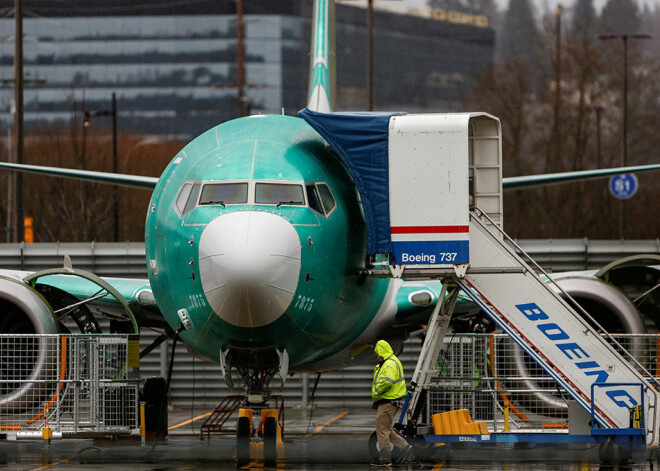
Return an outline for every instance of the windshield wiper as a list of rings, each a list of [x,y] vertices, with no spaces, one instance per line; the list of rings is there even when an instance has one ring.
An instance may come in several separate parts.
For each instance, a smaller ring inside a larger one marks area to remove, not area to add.
[[[304,203],[300,201],[281,201],[275,206],[278,208],[282,205],[284,204],[291,205],[295,204],[296,205],[300,205]]]
[[[205,205],[220,204],[224,208],[226,207],[224,201],[220,201],[208,200],[210,201],[200,202],[200,205]]]

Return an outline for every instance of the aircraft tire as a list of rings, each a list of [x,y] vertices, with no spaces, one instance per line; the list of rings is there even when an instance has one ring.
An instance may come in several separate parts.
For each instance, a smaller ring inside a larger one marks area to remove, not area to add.
[[[632,455],[633,455],[631,447],[622,446],[619,443],[618,447],[618,451],[617,462],[620,465],[624,465],[628,464],[632,462]]]
[[[615,450],[615,445],[613,440],[608,436],[605,442],[600,443],[598,452],[600,461],[604,464],[607,464],[613,461]]]
[[[237,466],[242,466],[246,464],[250,461],[250,421],[248,417],[240,417],[238,421],[236,437],[236,452]]]
[[[276,464],[277,456],[277,419],[274,417],[267,417],[264,423],[263,430],[263,441],[264,461],[264,465],[268,466],[272,466]]]
[[[413,451],[414,457],[419,460],[425,461],[429,461],[433,460],[435,452],[438,450],[434,447],[432,443],[428,443],[422,439],[418,439],[413,441],[412,440]]]

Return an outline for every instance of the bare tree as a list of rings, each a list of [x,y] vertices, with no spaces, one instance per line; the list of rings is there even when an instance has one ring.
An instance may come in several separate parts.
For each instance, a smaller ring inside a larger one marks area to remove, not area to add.
[[[26,214],[34,217],[35,241],[72,241],[111,240],[112,232],[112,206],[107,203],[111,198],[111,189],[106,185],[44,176],[26,175]],[[90,136],[70,135],[53,131],[29,137],[26,143],[26,152],[32,164],[81,169],[107,171],[111,169],[103,163],[110,161],[111,157],[103,144],[102,136],[95,134]]]
[[[483,109],[501,117],[503,127],[504,176],[616,166],[621,165],[622,131],[621,123],[622,89],[621,52],[614,43],[606,44],[598,39],[596,33],[598,22],[590,0],[578,0],[571,23],[564,18],[563,36],[558,41],[555,15],[547,17],[539,36],[537,53],[530,48],[525,56],[517,54],[501,54],[492,69],[482,74],[466,105],[468,109]],[[508,232],[515,237],[567,237],[614,238],[619,236],[619,203],[609,195],[606,180],[600,180],[513,192],[505,196],[505,222]],[[660,140],[658,114],[660,110],[659,87],[653,77],[657,77],[658,64],[641,54],[641,45],[630,51],[629,97],[629,164],[657,163]],[[657,179],[657,175],[640,176],[640,192],[626,205],[627,219],[631,225],[626,232],[628,237],[656,238],[660,232],[658,218],[649,217],[649,209],[658,212],[660,202],[652,184],[646,184],[647,179]],[[525,42],[524,37],[519,37],[517,42]]]
[[[111,203],[112,185],[55,177],[30,174],[25,176],[26,200],[26,215],[34,218],[35,242],[59,241],[113,241],[113,209]],[[111,172],[113,164],[111,137],[107,130],[100,128],[91,131],[84,128],[81,121],[73,116],[69,130],[57,129],[29,135],[26,140],[26,153],[30,164]],[[169,162],[183,145],[179,142],[121,133],[118,140],[120,173],[159,176]],[[119,228],[120,240],[144,241],[144,218],[151,194],[148,190],[121,188],[119,202]]]

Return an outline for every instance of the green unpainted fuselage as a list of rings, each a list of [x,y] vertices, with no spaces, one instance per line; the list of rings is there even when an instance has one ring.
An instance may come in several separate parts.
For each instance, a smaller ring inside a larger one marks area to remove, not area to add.
[[[180,323],[177,311],[185,307],[194,327],[181,333],[183,340],[198,353],[217,362],[220,352],[231,344],[246,347],[272,344],[277,349],[286,349],[292,369],[325,359],[345,348],[363,332],[381,306],[390,280],[368,279],[360,286],[354,273],[364,266],[366,237],[365,226],[354,185],[335,155],[327,148],[322,138],[301,119],[287,116],[261,115],[229,121],[206,132],[188,144],[172,161],[162,175],[152,197],[146,223],[146,254],[151,268],[150,283],[161,312],[173,328],[177,329]],[[199,242],[206,227],[214,220],[233,213],[250,211],[270,213],[289,221],[297,233],[300,245],[300,267],[297,284],[290,303],[281,316],[267,325],[242,327],[227,322],[215,312],[205,294],[201,283]],[[200,204],[182,217],[175,207],[177,196],[185,182],[218,182],[222,181],[273,182],[325,182],[336,200],[336,207],[327,217],[307,205],[243,204]]]

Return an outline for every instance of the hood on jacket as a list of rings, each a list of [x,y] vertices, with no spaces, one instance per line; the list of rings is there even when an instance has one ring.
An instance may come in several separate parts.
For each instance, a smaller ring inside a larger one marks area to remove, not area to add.
[[[384,359],[387,359],[393,355],[393,350],[389,343],[384,340],[379,340],[376,345],[374,349],[376,354]]]

